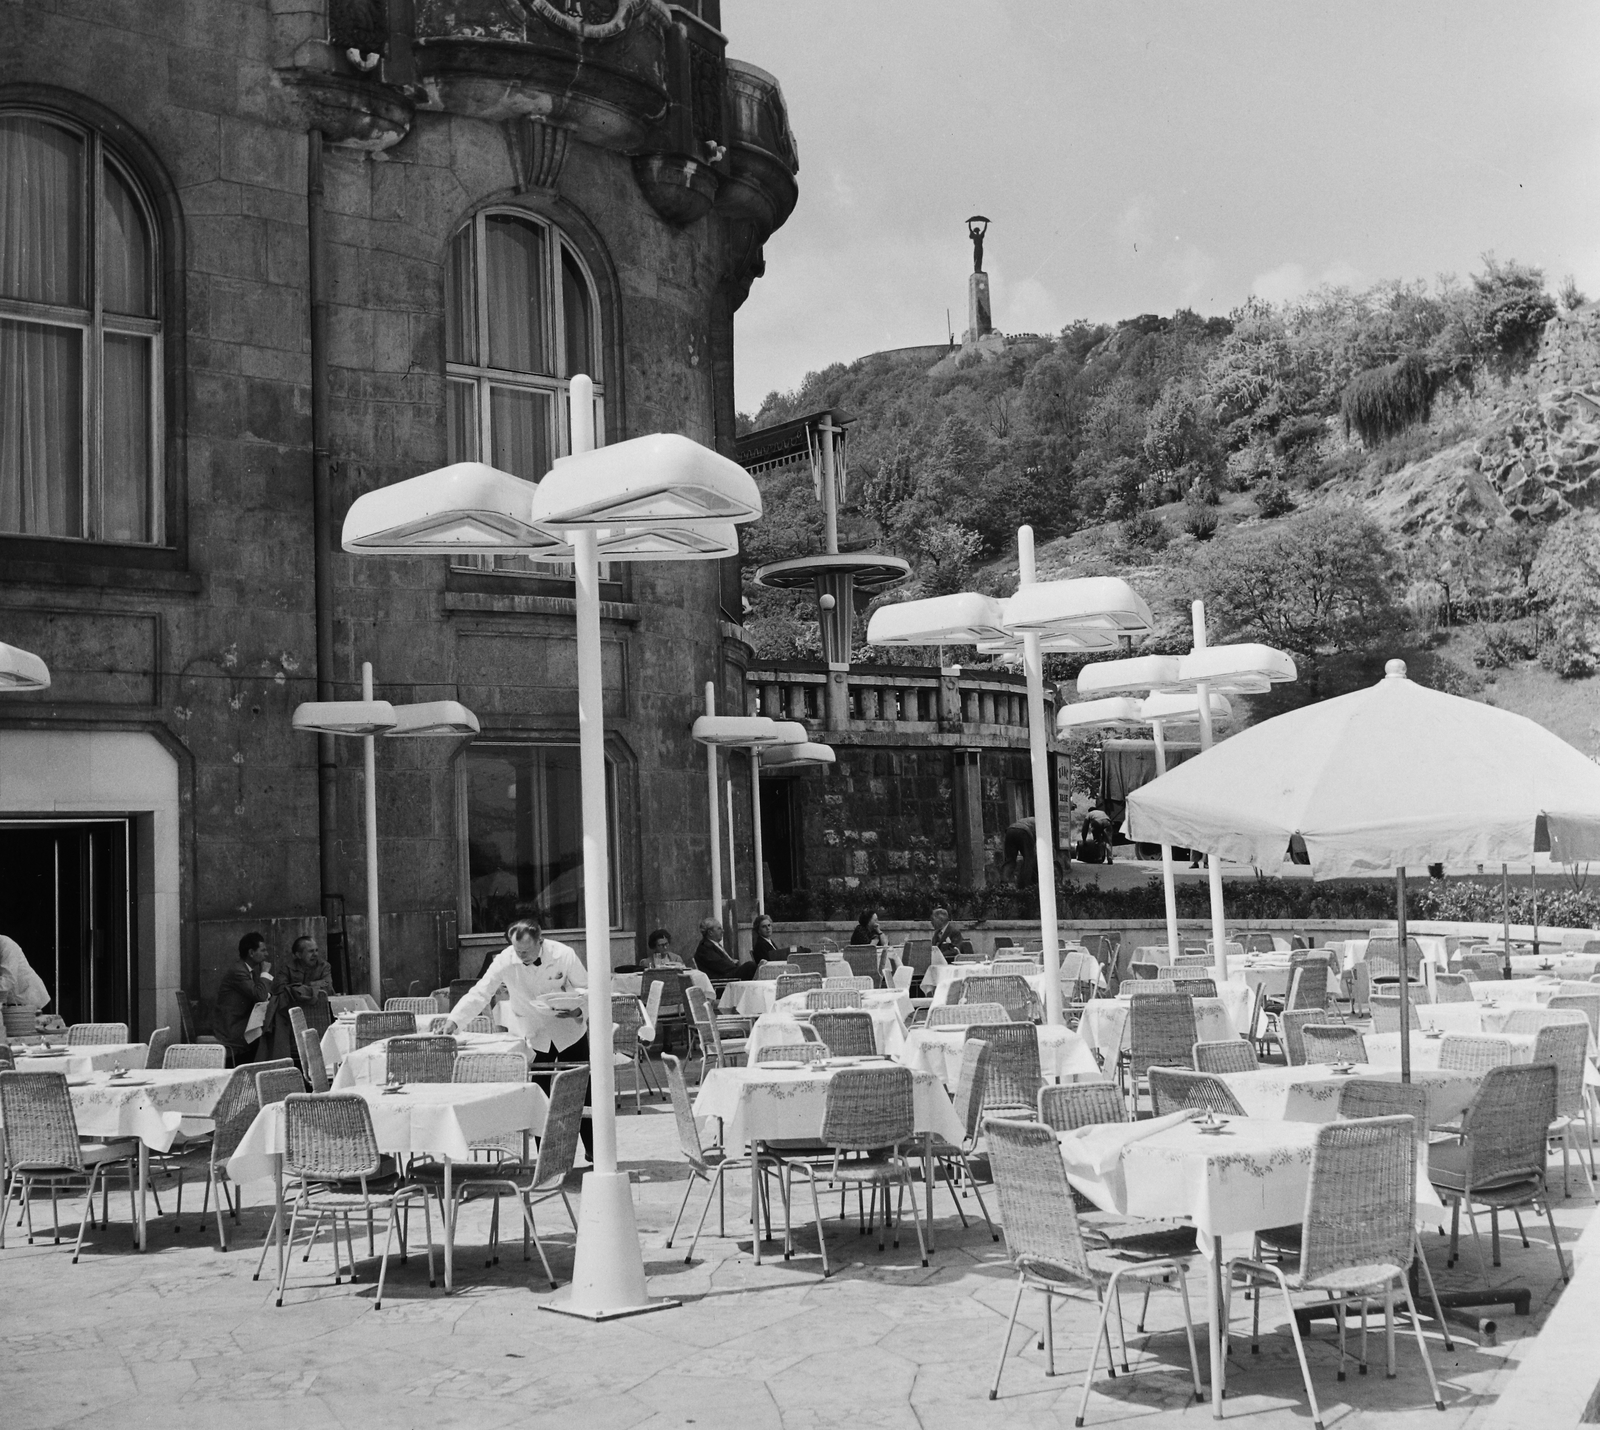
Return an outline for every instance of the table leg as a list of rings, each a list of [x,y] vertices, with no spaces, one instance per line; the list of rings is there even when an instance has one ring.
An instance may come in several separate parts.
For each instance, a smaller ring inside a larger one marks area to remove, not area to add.
[[[149,1167],[149,1155],[147,1145],[141,1140],[138,1152],[138,1220],[137,1233],[138,1249],[142,1252],[147,1249],[147,1216],[146,1201]]]
[[[1208,1337],[1211,1381],[1213,1418],[1221,1419],[1225,1374],[1222,1346],[1222,1327],[1226,1313],[1224,1309],[1226,1292],[1224,1278],[1226,1271],[1221,1238],[1213,1238],[1211,1270],[1212,1304]]]
[[[931,1147],[932,1133],[927,1131],[923,1136],[923,1166],[925,1193],[926,1225],[926,1238],[927,1248],[930,1253],[934,1250],[933,1239],[933,1159]]]
[[[453,1285],[453,1246],[455,1227],[455,1205],[453,1196],[451,1159],[447,1156],[443,1158],[444,1170],[444,1208],[445,1230],[444,1267],[444,1288],[447,1295],[452,1293]]]
[[[761,1252],[760,1191],[759,1142],[752,1138],[748,1144],[751,1181],[751,1195],[750,1216],[754,1262],[760,1264]]]

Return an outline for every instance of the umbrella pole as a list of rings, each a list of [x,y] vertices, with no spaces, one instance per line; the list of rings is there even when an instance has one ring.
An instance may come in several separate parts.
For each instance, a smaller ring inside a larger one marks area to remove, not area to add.
[[[1163,884],[1170,961],[1175,965],[1180,955],[1180,948],[1175,895],[1175,882],[1172,849],[1170,843],[1162,842],[1161,849]],[[1163,721],[1155,720],[1152,724],[1158,777],[1167,773]]]
[[[1060,982],[1060,961],[1056,897],[1054,831],[1048,779],[1048,753],[1044,703],[1041,643],[1038,634],[1026,634],[1022,637],[1029,718],[1029,748],[1035,824],[1035,853],[1045,989],[1045,1023],[1060,1027],[1064,1022]],[[1018,528],[1019,586],[1032,585],[1036,579],[1033,530],[1025,524]]]
[[[1222,878],[1219,858],[1213,853],[1207,853],[1207,865],[1215,968],[1218,985],[1229,979]],[[1213,738],[1209,683],[1199,682],[1196,689],[1201,752],[1212,748]],[[1204,602],[1196,599],[1192,604],[1193,646],[1195,650],[1206,649],[1207,643]]]
[[[1504,980],[1509,980],[1512,976],[1511,961],[1511,949],[1509,915],[1509,881],[1508,864],[1502,863],[1503,946],[1503,958],[1502,975]]]
[[[764,915],[764,855],[762,839],[761,815],[760,777],[761,763],[759,749],[753,746],[749,750],[751,789],[751,810],[753,841],[753,857],[755,868],[755,905],[757,917]]]
[[[724,920],[721,865],[718,774],[717,765],[717,746],[709,741],[706,746],[712,895],[712,913],[720,925]],[[716,712],[716,686],[714,681],[706,681],[705,686],[705,714],[712,717]]]
[[[1411,1069],[1409,1015],[1410,1000],[1409,987],[1409,963],[1407,954],[1406,873],[1403,865],[1396,868],[1396,900],[1399,950],[1399,1018],[1400,1024],[1401,1082],[1411,1082]]]
[[[1537,880],[1537,868],[1536,864],[1530,864],[1530,877],[1532,900],[1532,952],[1535,959],[1539,958],[1539,926]]]

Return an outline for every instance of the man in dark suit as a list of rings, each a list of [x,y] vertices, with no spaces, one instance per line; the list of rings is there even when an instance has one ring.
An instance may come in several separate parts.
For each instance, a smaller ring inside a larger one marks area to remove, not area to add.
[[[717,919],[708,916],[700,922],[700,940],[694,955],[695,964],[714,984],[751,979],[757,970],[754,962],[741,962],[731,957],[723,945],[723,930]]]
[[[265,972],[269,957],[264,937],[258,931],[244,935],[238,944],[238,962],[223,974],[216,998],[214,1024],[216,1037],[229,1049],[231,1065],[236,1066],[255,1061],[263,1040],[247,1041],[246,1033],[251,1014],[256,1004],[272,998],[271,975]]]

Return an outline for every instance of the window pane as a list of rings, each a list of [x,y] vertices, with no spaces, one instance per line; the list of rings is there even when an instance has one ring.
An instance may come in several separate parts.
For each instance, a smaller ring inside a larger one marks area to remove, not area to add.
[[[475,259],[474,226],[470,223],[452,239],[446,265],[446,359],[450,362],[478,364],[475,294]]]
[[[0,296],[67,306],[84,306],[82,231],[84,145],[79,137],[45,121],[19,116],[0,117]]]
[[[108,333],[104,339],[101,509],[88,534],[98,539],[115,542],[147,542],[158,539],[151,528],[150,480],[151,344],[147,338]]]
[[[585,374],[599,382],[603,377],[594,369],[593,320],[589,288],[573,256],[563,248],[562,256],[563,309],[566,353],[566,376]]]
[[[485,220],[488,287],[489,366],[507,370],[543,374],[551,371],[545,348],[544,235],[540,228],[514,218],[492,217]]]
[[[497,932],[525,913],[542,918],[547,927],[576,928],[584,924],[582,874],[582,817],[578,747],[475,745],[467,751],[469,870],[472,932]],[[613,924],[617,919],[615,819],[610,819],[611,873],[610,907]],[[607,762],[608,803],[614,806],[614,772]]]
[[[84,534],[82,503],[82,333],[75,329],[0,320],[0,531],[29,535],[80,537]]]
[[[477,382],[452,380],[447,383],[447,460],[451,463],[479,460],[479,435],[477,409]]]
[[[102,254],[102,299],[104,309],[109,312],[150,316],[153,312],[150,273],[150,239],[144,216],[131,191],[109,163],[104,166],[105,210],[106,214]]]
[[[549,471],[553,458],[552,432],[554,409],[551,393],[492,385],[490,392],[492,452],[490,462],[494,467],[530,481],[538,481]]]

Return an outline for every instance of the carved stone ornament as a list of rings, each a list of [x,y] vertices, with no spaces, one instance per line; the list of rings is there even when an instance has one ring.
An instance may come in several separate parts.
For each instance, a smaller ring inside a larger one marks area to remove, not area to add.
[[[529,17],[536,17],[583,39],[598,40],[614,36],[626,28],[641,0],[519,0]]]
[[[503,127],[517,181],[518,192],[538,189],[554,191],[558,186],[568,151],[571,130],[526,116],[503,120]]]
[[[698,220],[711,210],[720,182],[718,174],[706,165],[680,155],[662,154],[635,155],[632,162],[635,180],[648,202],[663,219],[677,227],[683,227]]]

